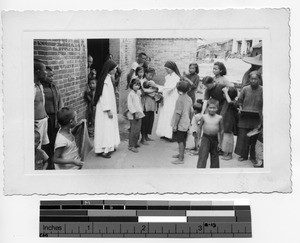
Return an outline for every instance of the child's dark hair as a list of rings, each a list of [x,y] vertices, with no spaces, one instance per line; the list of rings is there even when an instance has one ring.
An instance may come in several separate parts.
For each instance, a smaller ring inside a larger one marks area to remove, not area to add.
[[[193,105],[193,109],[198,113],[201,113],[202,111],[202,104],[197,102]]]
[[[135,75],[138,76],[138,72],[142,70],[144,71],[144,68],[142,67],[137,67],[135,71]]]
[[[203,100],[201,99],[197,99],[196,102],[197,103],[201,104],[202,106],[203,104]]]
[[[129,88],[132,89],[133,89],[133,85],[137,84],[141,84],[139,79],[132,79],[129,84]]]
[[[237,98],[238,93],[236,88],[234,87],[229,87],[228,90],[228,94],[231,100],[235,100],[236,96]]]
[[[214,79],[213,78],[209,76],[205,76],[202,81],[203,85],[205,85],[210,84],[214,82]]]
[[[58,123],[62,126],[68,125],[70,121],[70,120],[74,118],[74,110],[71,108],[68,107],[64,107],[60,109],[57,113],[57,117]]]
[[[97,84],[97,80],[94,78],[90,78],[92,79],[88,79],[88,85],[89,85],[91,81],[95,81],[96,85]]]
[[[148,68],[147,68],[144,70],[146,75],[146,73],[151,73],[155,74],[155,69],[150,67]]]
[[[143,52],[142,52],[138,54],[138,57],[141,58],[142,56],[146,56],[147,58],[147,55]]]
[[[176,86],[177,90],[181,92],[185,93],[189,91],[190,87],[189,83],[185,81],[179,81]]]
[[[227,70],[225,66],[222,62],[216,62],[213,64],[218,66],[220,71],[220,75],[223,76],[227,74]]]
[[[199,67],[197,63],[191,63],[189,66],[189,67],[194,66],[195,68],[195,73],[199,74]]]
[[[219,101],[214,99],[209,99],[207,103],[209,107],[209,105],[215,105],[218,109],[219,107]]]

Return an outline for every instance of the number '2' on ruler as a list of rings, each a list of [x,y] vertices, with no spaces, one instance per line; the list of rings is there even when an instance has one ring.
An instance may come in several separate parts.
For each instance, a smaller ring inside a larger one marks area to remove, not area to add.
[[[122,237],[128,237],[135,238],[139,237],[180,238],[210,238],[245,237],[252,237],[250,202],[245,200],[229,201],[152,201],[124,200],[76,200],[70,201],[65,200],[61,201],[40,201],[40,237],[107,237],[111,238]]]

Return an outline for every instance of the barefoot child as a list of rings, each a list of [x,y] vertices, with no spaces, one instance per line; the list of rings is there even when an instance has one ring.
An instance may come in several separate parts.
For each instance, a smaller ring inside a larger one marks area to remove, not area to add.
[[[224,130],[223,127],[223,123],[222,116],[216,114],[218,107],[218,101],[211,98],[208,102],[208,114],[204,114],[201,118],[199,128],[200,126],[200,135],[203,127],[203,133],[200,145],[198,161],[197,168],[206,168],[207,160],[209,154],[211,162],[210,168],[219,168],[219,161],[218,148],[222,143]],[[220,139],[218,144],[218,134]]]
[[[202,104],[199,102],[197,102],[202,100],[197,100],[193,107],[194,113],[189,131],[192,135],[194,138],[194,148],[191,149],[195,151],[195,153],[193,153],[198,155],[199,143],[200,135],[202,134],[199,134],[199,124],[202,116],[201,114],[202,108]]]
[[[38,148],[38,147],[40,143],[40,134],[39,132],[35,130],[34,132],[35,150],[35,170],[44,170],[46,169],[48,165],[48,161],[49,157],[48,156],[42,149]]]
[[[179,81],[176,86],[179,96],[176,102],[175,108],[172,119],[171,124],[171,125],[176,136],[179,148],[179,154],[172,157],[177,158],[179,159],[171,163],[175,164],[183,164],[184,156],[184,152],[186,147],[187,133],[189,129],[193,112],[192,103],[192,99],[188,96],[187,92],[189,91],[189,83],[185,81]]]
[[[128,95],[127,101],[128,109],[129,111],[127,116],[130,121],[129,143],[128,148],[131,151],[137,153],[138,151],[137,147],[139,147],[138,142],[141,130],[142,118],[144,117],[143,108],[141,102],[141,98],[140,93],[139,91],[141,87],[140,80],[138,79],[134,79],[130,82],[129,86],[132,90],[131,91]]]
[[[71,129],[75,127],[77,123],[76,112],[72,109],[67,107],[63,107],[57,114],[58,122],[61,127],[57,134],[55,143],[54,154],[54,161],[56,169],[72,169],[74,170],[79,169],[83,166],[83,162],[80,157],[78,148],[75,141],[75,138],[71,132]]]

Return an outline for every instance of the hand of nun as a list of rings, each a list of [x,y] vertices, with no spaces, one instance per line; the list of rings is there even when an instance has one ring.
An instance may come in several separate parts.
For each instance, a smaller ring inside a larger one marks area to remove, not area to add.
[[[113,117],[113,115],[111,111],[108,111],[108,116],[111,120]]]

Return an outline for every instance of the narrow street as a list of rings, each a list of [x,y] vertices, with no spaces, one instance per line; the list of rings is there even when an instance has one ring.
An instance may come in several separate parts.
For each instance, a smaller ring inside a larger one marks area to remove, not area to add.
[[[151,137],[154,141],[149,142],[149,145],[141,145],[138,153],[134,153],[128,150],[128,134],[129,122],[120,116],[119,119],[119,127],[121,139],[121,143],[116,152],[113,153],[111,159],[107,159],[96,156],[92,150],[87,157],[83,169],[121,169],[144,168],[197,168],[198,155],[193,155],[193,153],[187,149],[193,146],[193,138],[189,136],[187,143],[187,148],[185,155],[184,164],[175,165],[171,162],[176,160],[171,156],[178,154],[178,146],[177,142],[171,143],[160,138],[155,135],[156,127],[156,123],[158,115],[156,113],[155,121]],[[213,61],[223,61],[227,68],[228,74],[226,77],[230,81],[239,83],[244,73],[250,66],[240,59],[234,58],[236,59],[229,59],[225,61],[222,59],[216,59]],[[228,161],[222,160],[220,155],[220,168],[254,168],[250,160],[240,162],[237,160],[238,156],[233,153],[233,159]],[[199,75],[201,77],[208,75],[212,75],[213,63],[202,63],[198,65],[200,70]],[[203,97],[203,93],[196,93],[196,97],[202,99]],[[210,166],[210,158],[208,158],[207,167],[208,169]]]

